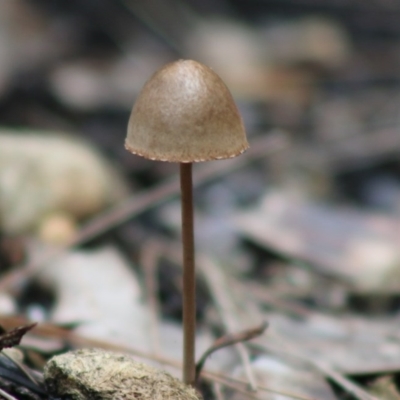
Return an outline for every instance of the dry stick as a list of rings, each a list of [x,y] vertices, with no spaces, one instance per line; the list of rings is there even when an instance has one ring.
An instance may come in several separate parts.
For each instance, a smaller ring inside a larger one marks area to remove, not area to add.
[[[267,350],[280,356],[289,356],[298,359],[311,366],[322,374],[330,379],[347,392],[360,400],[380,400],[370,394],[355,383],[351,381],[328,365],[322,361],[311,359],[295,346],[285,340],[282,347],[286,347],[286,350],[278,350],[270,345],[255,343],[251,343],[251,345],[264,350]]]
[[[216,351],[225,347],[230,346],[242,342],[248,341],[263,334],[268,326],[268,322],[263,322],[260,326],[242,331],[237,333],[230,333],[223,336],[217,339],[211,347],[206,350],[196,365],[196,384],[197,384],[203,367],[208,357]]]
[[[31,323],[20,326],[7,330],[0,326],[0,351],[6,348],[13,347],[19,345],[21,341],[25,334],[34,328],[37,324],[36,321],[35,323]]]
[[[222,386],[221,384],[217,382],[213,382],[212,385],[212,390],[213,394],[216,399],[217,400],[225,400],[223,394],[222,390]]]
[[[166,25],[162,23],[160,24],[154,16],[155,11],[159,8],[159,5],[153,9],[151,13],[148,12],[143,5],[147,3],[142,3],[130,0],[120,0],[123,6],[137,19],[151,31],[154,35],[160,39],[166,44],[174,51],[175,51],[180,58],[184,57],[185,52],[180,44],[174,38],[171,34],[168,29],[163,29]],[[106,30],[107,32],[109,28],[107,26]],[[163,15],[163,11],[159,14]],[[163,10],[164,12],[167,10]]]
[[[183,328],[184,332],[183,355],[183,381],[188,384],[193,386],[195,383],[195,342],[196,318],[196,289],[195,274],[194,251],[194,233],[193,210],[192,166],[192,163],[180,163],[180,169],[182,224],[183,262]]]
[[[149,306],[150,314],[150,332],[152,345],[152,349],[155,354],[159,354],[161,349],[159,330],[159,305],[157,296],[158,290],[158,282],[156,278],[158,261],[161,255],[161,248],[159,244],[156,240],[151,240],[145,245],[141,256],[140,263],[143,268],[146,291],[146,301]]]
[[[287,300],[275,294],[265,290],[265,288],[262,284],[250,282],[240,282],[236,281],[234,285],[238,287],[238,290],[247,290],[247,293],[256,301],[261,304],[266,304],[274,307],[274,310],[278,310],[292,316],[299,317],[308,317],[312,312],[307,307]]]
[[[215,265],[210,258],[202,257],[199,263],[201,266],[201,271],[207,283],[225,328],[229,332],[237,331],[238,327],[236,316],[236,310],[228,291],[224,290],[226,285],[226,278],[220,266]],[[248,380],[251,388],[254,392],[257,390],[257,383],[251,366],[250,357],[248,350],[243,343],[236,343],[234,346],[238,352],[242,362]]]
[[[322,362],[315,360],[305,359],[303,360],[307,361],[324,375],[330,379],[347,392],[356,398],[360,400],[380,400],[369,393],[361,387],[348,379],[343,375],[336,371],[332,368]]]
[[[324,374],[329,378],[348,392],[348,393],[361,400],[379,400],[378,398],[372,395],[359,386],[355,383],[351,381],[344,376],[333,369],[329,366],[319,361],[311,360],[312,364]]]
[[[230,382],[240,383],[238,384],[246,385],[246,382],[236,378],[237,379],[230,378],[226,376],[213,373],[208,373],[205,375],[210,381],[220,383],[244,395],[249,398],[257,400],[260,398],[258,396],[252,393],[247,390],[237,386],[238,385]],[[319,399],[312,398],[305,396],[299,395],[292,393],[284,391],[273,389],[263,386],[258,386],[259,391],[264,391],[270,393],[279,394],[277,395],[300,400],[321,400]]]
[[[6,392],[2,389],[0,387],[0,395],[4,397],[5,399],[10,400],[17,400],[16,398]]]
[[[2,355],[12,362],[12,363],[16,365],[19,369],[28,379],[32,384],[38,387],[40,387],[39,383],[28,367],[25,366],[22,362],[17,359],[12,357],[11,355],[6,352],[1,351]],[[43,390],[41,394],[44,394]]]
[[[2,355],[6,357],[9,360],[16,365],[19,369],[33,384],[39,388],[40,388],[40,385],[38,381],[33,374],[29,368],[25,366],[22,362],[13,357],[9,354],[6,352],[2,352]],[[44,394],[43,390],[41,391],[42,393],[40,394]]]
[[[59,256],[72,247],[84,243],[140,214],[165,202],[179,193],[179,182],[175,176],[173,179],[164,182],[149,190],[130,197],[124,202],[92,219],[82,228],[71,242],[50,251],[44,253],[43,256],[35,260],[24,264],[4,275],[0,282],[0,292],[10,290],[36,273],[55,257]],[[194,181],[197,185],[201,184],[238,169],[252,161],[270,156],[289,147],[288,137],[278,132],[253,141],[252,146],[246,155],[223,162],[208,163],[196,173]]]

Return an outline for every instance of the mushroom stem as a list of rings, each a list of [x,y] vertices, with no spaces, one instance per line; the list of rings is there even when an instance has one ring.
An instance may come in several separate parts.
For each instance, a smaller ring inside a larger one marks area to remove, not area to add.
[[[182,231],[183,253],[183,325],[184,329],[183,360],[183,381],[187,384],[194,385],[195,381],[195,341],[196,319],[196,297],[195,274],[194,251],[194,234],[193,211],[192,163],[180,163],[180,173],[182,212]]]

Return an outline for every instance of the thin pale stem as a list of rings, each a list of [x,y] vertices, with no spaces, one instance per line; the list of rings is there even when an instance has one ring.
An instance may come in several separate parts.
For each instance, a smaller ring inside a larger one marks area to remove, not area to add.
[[[180,163],[180,173],[182,212],[182,231],[183,253],[183,315],[184,337],[183,354],[183,381],[188,384],[194,385],[195,381],[195,341],[196,319],[196,297],[195,274],[194,251],[194,234],[193,211],[192,167],[192,163]]]

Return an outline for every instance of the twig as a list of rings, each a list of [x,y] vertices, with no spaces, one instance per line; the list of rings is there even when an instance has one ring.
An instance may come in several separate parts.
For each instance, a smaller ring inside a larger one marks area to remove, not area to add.
[[[266,349],[278,355],[284,355],[296,358],[311,366],[316,370],[336,383],[336,384],[359,400],[380,400],[367,392],[355,383],[351,381],[331,367],[320,361],[309,358],[287,341],[284,342],[285,351],[277,350],[273,347],[265,344],[255,343],[250,344],[261,348],[265,350]]]
[[[204,257],[199,257],[198,262],[200,267],[199,269],[206,280],[221,318],[226,330],[231,332],[237,330],[241,326],[237,322],[237,316],[238,314],[234,303],[231,298],[227,289],[227,280],[220,266],[215,265],[213,261]],[[250,358],[247,348],[241,343],[234,344],[240,356],[248,381],[253,392],[257,390],[257,384],[251,367]]]
[[[126,9],[130,13],[138,20],[159,39],[177,54],[181,57],[183,57],[184,52],[181,45],[163,26],[164,24],[157,20],[157,13],[154,12],[158,10],[158,14],[164,16],[169,9],[168,7],[160,12],[160,6],[165,6],[164,1],[157,2],[160,4],[150,4],[150,11],[146,10],[146,2],[142,3],[130,0],[120,0],[121,3]]]
[[[212,390],[215,398],[217,399],[215,400],[224,400],[224,397],[222,391],[222,387],[220,383],[214,382],[213,382],[212,386]]]
[[[216,340],[210,348],[206,350],[196,365],[196,383],[197,383],[202,369],[208,357],[213,353],[218,350],[231,345],[250,340],[258,336],[262,335],[268,326],[268,322],[263,322],[260,326],[246,330],[240,332],[235,334],[228,334],[223,336]]]
[[[40,384],[31,372],[24,364],[10,356],[8,353],[3,351],[2,354],[19,368],[22,372],[36,387],[40,388]]]
[[[155,354],[159,354],[161,349],[160,342],[158,320],[159,322],[159,306],[157,294],[158,292],[157,267],[157,263],[161,254],[159,243],[155,240],[150,240],[145,244],[141,257],[141,266],[143,267],[146,290],[146,297],[150,312],[150,331],[152,339],[152,348]]]
[[[231,378],[220,374],[207,372],[203,375],[214,382],[220,383],[244,395],[249,398],[258,400],[257,396],[245,389],[247,383],[243,380],[236,378]],[[276,389],[273,389],[260,385],[258,387],[258,391],[265,391],[265,392],[278,394],[285,397],[300,400],[320,400],[308,397]],[[237,383],[243,386],[243,388],[238,386]]]
[[[348,379],[347,378],[330,367],[319,361],[311,360],[312,364],[321,372],[330,379],[347,391],[348,393],[361,400],[380,400],[367,392],[359,386],[353,382]]]
[[[17,400],[16,398],[6,392],[2,389],[0,387],[0,395],[7,399],[8,400]]]

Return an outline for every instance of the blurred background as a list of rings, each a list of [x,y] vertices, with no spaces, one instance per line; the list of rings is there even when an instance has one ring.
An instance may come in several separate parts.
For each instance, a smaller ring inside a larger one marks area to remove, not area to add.
[[[283,338],[295,348],[302,342],[304,359],[312,359],[317,347],[322,360],[345,375],[381,377],[382,372],[399,370],[400,337],[396,334],[400,308],[400,23],[400,5],[397,1],[323,0],[85,0],[4,0],[0,2],[0,280],[0,324],[13,327],[22,318],[68,328],[68,332],[149,351],[179,359],[181,300],[179,241],[179,200],[177,188],[166,194],[159,190],[168,179],[176,182],[177,165],[149,161],[129,154],[123,147],[131,108],[145,81],[164,64],[184,57],[197,60],[215,69],[230,89],[243,116],[251,149],[236,160],[210,163],[206,178],[199,177],[195,192],[197,249],[199,256],[198,318],[205,349],[217,335],[246,328],[266,318],[272,329],[268,344],[223,359],[216,367],[230,374],[248,360],[260,359]],[[339,386],[323,379],[316,389],[304,375],[292,391],[317,398],[345,398]],[[50,340],[42,331],[27,341],[45,359],[55,352],[79,346],[71,339],[47,346]],[[264,359],[252,367],[260,373],[267,371],[269,377],[280,369]],[[394,344],[388,355],[383,346],[391,335]],[[284,387],[297,371],[291,363]],[[360,390],[368,390],[368,382],[362,377]],[[243,366],[249,383],[254,384],[251,373]],[[207,395],[218,399],[213,384]],[[198,164],[194,171],[205,172],[207,166]],[[363,333],[375,332],[365,343]],[[390,374],[390,386],[399,377]],[[228,301],[233,286],[236,298]],[[335,355],[328,350],[337,345]],[[47,255],[56,249],[57,257]]]
[[[313,170],[325,168],[335,184],[335,195],[374,206],[394,208],[388,197],[398,190],[398,145],[397,126],[399,43],[397,20],[399,11],[396,2],[321,1],[315,0],[293,1],[141,1],[54,2],[18,1],[2,1],[0,21],[0,122],[5,127],[23,127],[70,132],[86,139],[119,165],[124,174],[136,181],[142,168],[152,168],[126,153],[122,145],[129,113],[136,96],[144,83],[154,71],[166,63],[179,58],[193,58],[210,66],[221,76],[233,93],[241,109],[250,137],[278,128],[283,129],[299,143],[305,144],[315,158],[323,158],[323,166],[310,166],[315,160],[303,160]],[[328,153],[322,157],[317,152],[322,149]]]

